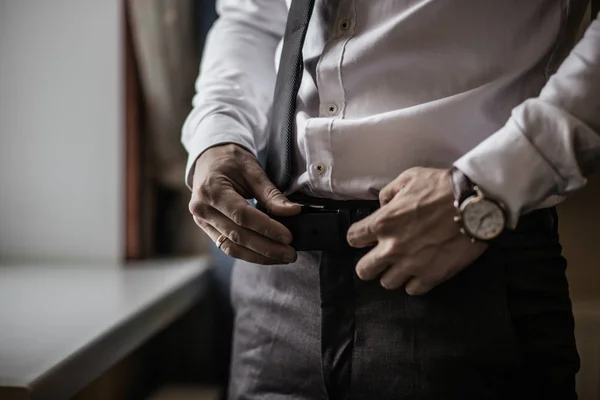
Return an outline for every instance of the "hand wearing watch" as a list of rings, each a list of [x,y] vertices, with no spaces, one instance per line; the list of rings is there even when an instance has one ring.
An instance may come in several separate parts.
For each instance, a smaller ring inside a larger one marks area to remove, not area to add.
[[[460,224],[460,231],[474,242],[477,241],[488,242],[498,237],[505,230],[507,223],[507,217],[504,205],[500,202],[488,197],[465,175],[461,171],[454,167],[451,171],[455,200],[454,204],[457,211],[455,221]]]

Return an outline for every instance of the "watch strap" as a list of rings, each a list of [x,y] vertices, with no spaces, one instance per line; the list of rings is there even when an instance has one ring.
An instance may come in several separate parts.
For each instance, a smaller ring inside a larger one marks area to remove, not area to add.
[[[457,203],[457,206],[459,206],[468,198],[476,193],[474,185],[470,179],[456,167],[451,168],[451,176],[453,188],[454,197]]]

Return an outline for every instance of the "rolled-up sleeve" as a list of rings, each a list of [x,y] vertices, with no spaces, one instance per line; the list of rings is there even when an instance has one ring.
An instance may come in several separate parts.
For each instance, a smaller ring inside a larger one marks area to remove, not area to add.
[[[207,149],[218,144],[233,143],[239,144],[255,154],[266,145],[266,134],[267,116],[271,105],[275,81],[275,59],[276,49],[284,33],[287,14],[285,0],[219,0],[216,5],[219,17],[208,34],[199,75],[196,82],[196,94],[193,99],[193,108],[182,127],[182,142],[188,153],[188,160],[186,170],[186,184],[191,187],[193,166],[197,158]]]
[[[600,20],[596,18],[589,27],[584,36],[547,83],[538,97],[526,101],[514,109],[506,125],[453,164],[464,173],[486,193],[504,202],[509,212],[510,226],[514,228],[520,215],[533,209],[551,195],[566,195],[584,186],[588,175],[600,167]]]

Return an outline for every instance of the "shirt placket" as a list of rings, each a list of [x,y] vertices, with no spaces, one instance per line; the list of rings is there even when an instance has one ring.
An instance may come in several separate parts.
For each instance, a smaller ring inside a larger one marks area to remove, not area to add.
[[[316,68],[316,75],[319,93],[319,116],[309,124],[307,133],[312,133],[320,138],[314,137],[306,143],[310,148],[312,142],[315,146],[307,152],[314,157],[309,162],[309,175],[312,187],[320,192],[327,192],[332,193],[332,171],[335,166],[331,149],[331,138],[332,128],[335,121],[344,118],[346,105],[346,96],[343,82],[342,67],[347,44],[354,34],[356,23],[355,0],[340,0],[335,21],[335,28],[324,49]],[[312,130],[310,126],[321,128]]]

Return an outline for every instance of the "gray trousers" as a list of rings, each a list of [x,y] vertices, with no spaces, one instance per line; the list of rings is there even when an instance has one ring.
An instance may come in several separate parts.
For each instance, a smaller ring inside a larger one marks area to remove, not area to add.
[[[516,232],[507,233],[478,260],[455,277],[424,296],[412,297],[401,290],[387,291],[376,282],[362,282],[357,277],[353,268],[364,252],[344,253],[300,253],[296,264],[282,266],[263,266],[240,262],[235,265],[232,278],[232,299],[236,312],[229,399],[375,399],[379,400],[512,399],[576,399],[574,378],[579,366],[573,331],[573,319],[565,272],[566,265],[558,239],[555,209],[535,211],[522,220]]]

